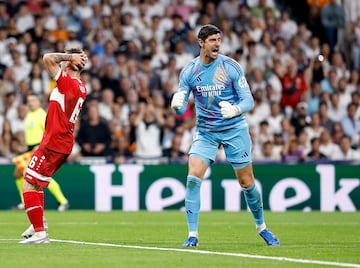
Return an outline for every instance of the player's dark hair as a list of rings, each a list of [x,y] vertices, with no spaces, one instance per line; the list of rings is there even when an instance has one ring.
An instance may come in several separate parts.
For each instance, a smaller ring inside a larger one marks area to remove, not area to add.
[[[198,34],[198,38],[204,41],[205,41],[208,36],[216,34],[221,33],[221,30],[216,26],[211,24],[207,24],[203,26],[202,26]]]
[[[80,54],[84,53],[83,49],[81,48],[65,48],[64,51],[66,54]]]

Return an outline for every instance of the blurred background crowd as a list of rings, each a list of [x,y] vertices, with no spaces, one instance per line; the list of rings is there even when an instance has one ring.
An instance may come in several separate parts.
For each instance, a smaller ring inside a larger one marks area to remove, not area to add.
[[[243,68],[255,100],[255,107],[246,117],[248,122],[253,143],[253,162],[293,163],[337,161],[360,162],[360,0],[234,0],[212,1],[186,0],[79,0],[25,1],[9,0],[0,2],[0,156],[2,163],[10,162],[14,156],[27,150],[24,140],[24,119],[28,110],[26,97],[31,91],[40,98],[43,108],[47,108],[49,95],[55,84],[44,69],[42,55],[47,52],[63,52],[65,47],[83,47],[90,59],[81,75],[89,91],[82,115],[76,129],[76,143],[68,162],[135,163],[153,164],[164,163],[185,163],[195,124],[194,104],[191,98],[186,113],[178,117],[170,108],[171,95],[177,90],[179,73],[182,67],[199,54],[197,32],[202,25],[209,23],[219,26],[223,33],[221,52],[239,62]],[[221,147],[216,161],[226,161]]]

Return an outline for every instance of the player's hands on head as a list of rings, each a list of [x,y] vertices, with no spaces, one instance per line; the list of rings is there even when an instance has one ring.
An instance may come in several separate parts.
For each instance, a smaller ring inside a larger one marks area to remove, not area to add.
[[[239,107],[231,104],[227,101],[221,101],[219,104],[219,105],[221,108],[221,113],[224,119],[227,119],[232,118],[240,114],[241,112]]]
[[[186,92],[184,91],[179,91],[174,94],[171,103],[171,107],[176,110],[180,109],[183,106],[186,94]]]
[[[88,58],[86,54],[84,53],[78,54],[74,53],[73,55],[72,53],[72,64],[76,66],[78,70],[82,70],[80,69],[84,68],[85,64],[88,62]]]

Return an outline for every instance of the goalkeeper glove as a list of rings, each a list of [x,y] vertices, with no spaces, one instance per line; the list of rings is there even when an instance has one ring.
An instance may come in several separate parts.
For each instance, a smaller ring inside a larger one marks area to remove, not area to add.
[[[176,110],[180,109],[183,106],[186,94],[186,92],[184,91],[179,91],[174,94],[171,103],[171,107]]]
[[[221,108],[221,113],[224,119],[227,119],[232,118],[240,114],[241,112],[239,107],[231,104],[229,102],[225,101],[221,101],[219,104],[219,105]]]

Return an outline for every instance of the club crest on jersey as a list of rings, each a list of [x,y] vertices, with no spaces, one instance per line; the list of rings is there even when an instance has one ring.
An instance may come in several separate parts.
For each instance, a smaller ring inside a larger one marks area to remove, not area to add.
[[[84,93],[86,92],[86,90],[84,86],[80,85],[79,87],[81,92]]]
[[[214,76],[213,82],[216,84],[225,84],[226,80],[227,80],[227,76],[225,71],[223,67],[224,66],[219,65],[216,70]]]

